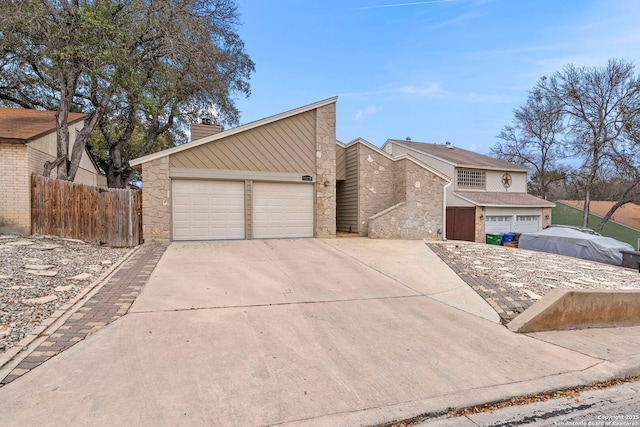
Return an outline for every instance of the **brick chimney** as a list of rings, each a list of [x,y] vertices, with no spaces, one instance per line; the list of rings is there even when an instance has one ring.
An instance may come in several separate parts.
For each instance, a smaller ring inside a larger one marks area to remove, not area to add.
[[[202,123],[191,123],[191,141],[197,140],[205,137],[217,134],[223,131],[222,126],[213,124],[212,123],[210,118],[202,118]]]

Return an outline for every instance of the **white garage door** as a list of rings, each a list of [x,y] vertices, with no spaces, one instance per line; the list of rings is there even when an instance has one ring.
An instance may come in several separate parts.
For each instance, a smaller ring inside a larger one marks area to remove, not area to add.
[[[244,192],[244,182],[184,180],[173,180],[172,184],[173,192],[173,240],[207,240],[240,239],[245,239]]]
[[[486,216],[485,232],[488,234],[511,233],[511,228],[512,216]]]
[[[314,186],[307,184],[273,183],[253,182],[253,238],[291,238],[314,237]]]
[[[540,215],[516,215],[516,221],[514,227],[514,232],[521,233],[526,233],[535,232],[540,230]]]

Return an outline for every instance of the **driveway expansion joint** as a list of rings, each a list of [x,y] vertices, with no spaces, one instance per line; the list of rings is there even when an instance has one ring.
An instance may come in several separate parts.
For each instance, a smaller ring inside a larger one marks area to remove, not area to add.
[[[0,381],[0,387],[11,382],[84,339],[89,335],[107,326],[126,314],[147,281],[151,273],[169,245],[165,243],[154,242],[140,246],[131,256],[124,261],[95,294],[90,297],[75,313],[71,314],[57,330],[41,334],[40,338],[45,338],[5,376]]]
[[[359,259],[345,251],[341,250],[339,247],[335,247],[331,246],[331,248],[349,257],[360,264],[368,268],[373,270],[382,275],[400,284],[415,293],[419,296],[427,296],[427,295],[413,288],[407,284],[395,277]],[[326,245],[329,246],[326,242],[321,242]]]
[[[206,307],[196,307],[159,310],[144,310],[132,312],[131,315],[141,314],[164,313],[189,312],[194,311],[209,310],[234,309],[251,308],[270,307],[296,305],[309,305],[333,303],[341,303],[363,301],[371,301],[395,299],[414,298],[428,298],[430,295],[422,294],[418,294],[416,295],[404,295],[362,298],[343,299],[331,300],[307,301],[298,301],[275,303],[241,305],[208,306]]]

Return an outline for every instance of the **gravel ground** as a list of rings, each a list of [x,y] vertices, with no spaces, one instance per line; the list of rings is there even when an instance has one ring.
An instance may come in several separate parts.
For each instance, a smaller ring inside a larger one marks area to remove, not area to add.
[[[113,248],[96,246],[79,241],[46,236],[21,237],[8,235],[0,235],[0,353],[13,346],[68,301],[93,282],[128,252],[129,248]]]
[[[470,243],[452,242],[450,243],[439,243],[455,260],[475,275],[487,277],[501,285],[513,288],[522,295],[532,299],[538,299],[554,288],[621,290],[640,290],[640,275],[637,270],[553,254],[479,243]]]

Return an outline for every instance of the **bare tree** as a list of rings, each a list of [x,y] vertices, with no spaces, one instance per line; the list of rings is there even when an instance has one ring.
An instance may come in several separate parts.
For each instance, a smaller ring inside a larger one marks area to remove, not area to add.
[[[640,108],[640,80],[634,74],[634,67],[631,63],[617,59],[611,59],[605,68],[577,68],[570,64],[550,78],[543,77],[534,89],[534,93],[561,106],[561,110],[566,119],[566,125],[569,153],[582,161],[582,168],[584,172],[584,199],[583,226],[587,226],[592,188],[604,163],[613,156],[612,147],[623,138],[623,133],[632,123],[636,123]]]
[[[499,142],[491,148],[491,153],[498,157],[511,162],[532,168],[534,172],[530,179],[535,193],[546,200],[552,183],[563,179],[565,175],[563,168],[556,163],[562,156],[562,142],[560,138],[564,129],[562,107],[555,99],[543,97],[540,93],[534,92],[529,95],[527,103],[514,110],[514,116],[513,125],[505,127],[497,137],[504,142]]]

